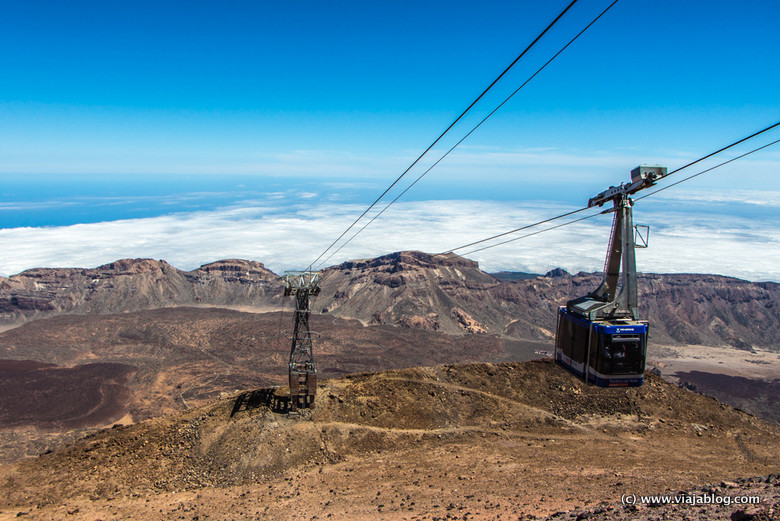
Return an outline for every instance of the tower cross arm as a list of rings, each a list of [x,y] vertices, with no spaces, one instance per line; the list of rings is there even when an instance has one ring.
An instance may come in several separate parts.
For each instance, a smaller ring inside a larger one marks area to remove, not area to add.
[[[596,206],[601,206],[609,201],[617,199],[622,199],[639,191],[640,190],[654,185],[656,181],[667,175],[667,168],[655,165],[641,165],[631,170],[631,183],[621,183],[618,187],[613,186],[595,196],[588,201],[588,208]]]

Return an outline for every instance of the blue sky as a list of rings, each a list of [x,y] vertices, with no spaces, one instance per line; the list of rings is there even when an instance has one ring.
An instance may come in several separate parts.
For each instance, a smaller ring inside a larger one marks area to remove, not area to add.
[[[239,209],[264,209],[245,225],[283,227],[286,219],[303,218],[308,225],[294,232],[301,242],[279,241],[278,245],[226,247],[208,253],[221,257],[242,254],[271,264],[277,270],[300,267],[285,247],[314,258],[349,223],[345,207],[360,213],[511,61],[568,2],[132,2],[0,2],[0,195],[0,232],[7,233],[0,274],[7,275],[29,267],[70,262],[97,265],[112,255],[174,257],[181,268],[208,262],[190,227],[210,216],[222,224]],[[777,96],[780,5],[775,1],[693,2],[622,0],[404,198],[411,205],[428,201],[467,201],[472,204],[496,203],[488,215],[536,208],[529,218],[555,215],[620,181],[639,163],[661,163],[672,169],[780,120],[780,102]],[[734,244],[717,233],[735,229],[738,244],[777,246],[780,215],[773,186],[780,164],[777,146],[664,193],[662,202],[645,206],[660,235],[677,227],[683,213],[693,226],[703,222],[716,247],[733,250]],[[610,2],[580,0],[552,31],[475,108],[420,168],[430,164]],[[564,251],[538,262],[509,247],[486,251],[480,262],[495,269],[539,269],[562,264],[572,269],[600,269],[600,261],[579,262]],[[646,271],[702,271],[780,281],[780,268],[769,266],[738,267],[740,262],[687,266],[664,261],[663,251]],[[392,219],[417,216],[424,222],[435,222],[437,215],[419,215],[409,207],[387,215],[390,224],[334,261],[408,248],[402,241],[390,241]],[[87,226],[131,221],[140,238],[132,247],[99,251],[82,245],[112,238]],[[180,242],[160,231],[160,245],[143,241],[148,226],[157,229],[160,218],[179,220]],[[467,219],[457,228],[475,239],[504,229],[470,229]],[[49,232],[65,238],[78,231],[86,238],[54,247]],[[734,155],[780,137],[778,131],[734,151]],[[408,246],[431,251],[440,243],[423,238]],[[594,237],[594,258],[602,256],[604,237]]]

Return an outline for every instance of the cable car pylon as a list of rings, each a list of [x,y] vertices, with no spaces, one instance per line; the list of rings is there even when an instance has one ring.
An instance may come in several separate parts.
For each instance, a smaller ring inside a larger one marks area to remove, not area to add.
[[[589,382],[606,387],[642,385],[645,371],[648,322],[639,320],[635,245],[631,195],[652,185],[667,174],[667,168],[658,166],[640,165],[631,171],[631,183],[609,188],[589,200],[588,207],[601,206],[611,201],[614,207],[604,212],[614,212],[612,229],[606,259],[602,283],[593,291],[584,296],[569,301],[559,309],[556,331],[555,358],[558,363]]]
[[[285,284],[284,295],[296,297],[295,318],[289,362],[289,380],[290,394],[289,411],[296,412],[300,408],[313,408],[316,392],[316,369],[312,349],[312,340],[318,335],[310,330],[309,319],[311,311],[310,304],[310,298],[318,295],[320,291],[319,280],[319,272],[303,271],[287,271],[284,276]]]

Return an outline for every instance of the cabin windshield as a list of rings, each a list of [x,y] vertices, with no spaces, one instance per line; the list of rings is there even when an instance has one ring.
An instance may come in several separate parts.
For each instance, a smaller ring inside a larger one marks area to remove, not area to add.
[[[644,351],[640,336],[603,335],[602,339],[601,364],[600,372],[607,374],[612,374],[616,375],[625,374],[641,374],[644,370]]]

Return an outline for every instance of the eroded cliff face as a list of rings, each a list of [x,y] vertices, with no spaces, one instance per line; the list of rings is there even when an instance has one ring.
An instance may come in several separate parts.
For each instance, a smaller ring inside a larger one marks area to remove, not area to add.
[[[496,334],[521,340],[546,341],[554,338],[557,308],[568,300],[585,294],[599,286],[601,274],[590,273],[571,275],[558,268],[541,277],[503,282],[479,269],[478,263],[452,254],[434,255],[413,251],[405,251],[370,259],[351,261],[323,270],[320,295],[312,301],[313,312],[360,320],[364,325],[389,325],[455,334]],[[146,259],[125,259],[92,269],[33,269],[0,281],[0,324],[13,324],[62,313],[101,314],[190,305],[245,306],[260,310],[281,309],[283,282],[259,262],[240,260],[222,260],[189,272],[181,271],[162,261]],[[661,344],[698,344],[749,349],[756,347],[780,351],[780,285],[773,283],[753,283],[728,277],[695,274],[639,275],[640,316],[651,322],[651,341]]]
[[[483,321],[489,316],[481,312],[479,318],[463,308],[462,303],[482,294],[490,288],[502,284],[492,276],[480,270],[477,263],[452,254],[432,255],[414,251],[396,253],[372,259],[347,262],[323,271],[322,291],[313,308],[343,317],[356,318],[367,324],[387,324],[441,331],[452,334],[486,332],[488,328]]]
[[[0,323],[11,324],[63,313],[102,314],[185,305],[242,305],[273,308],[280,302],[282,285],[277,276],[258,262],[239,260],[224,260],[208,264],[189,272],[178,270],[162,260],[144,259],[122,259],[93,269],[71,268],[37,268],[0,280]]]
[[[710,345],[729,345],[743,349],[749,349],[754,345],[780,351],[780,285],[771,282],[753,283],[733,278],[711,275],[689,274],[674,274],[666,275],[648,274],[640,278],[640,300],[643,312],[649,319],[662,325],[664,333],[679,343]]]

